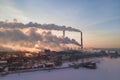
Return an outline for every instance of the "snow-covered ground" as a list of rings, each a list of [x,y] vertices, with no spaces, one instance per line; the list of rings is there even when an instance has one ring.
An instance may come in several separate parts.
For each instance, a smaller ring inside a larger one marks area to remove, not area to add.
[[[120,80],[120,58],[114,59],[105,58],[101,59],[101,62],[97,64],[98,68],[94,70],[84,68],[74,69],[71,68],[67,69],[53,70],[49,72],[48,71],[44,71],[28,72],[24,73],[10,74],[6,76],[2,77],[0,77],[0,80]]]

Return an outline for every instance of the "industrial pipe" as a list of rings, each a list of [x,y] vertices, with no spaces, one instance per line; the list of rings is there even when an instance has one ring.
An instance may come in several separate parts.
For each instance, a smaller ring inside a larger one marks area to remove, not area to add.
[[[80,31],[81,41],[81,49],[83,49],[83,36],[82,31]]]

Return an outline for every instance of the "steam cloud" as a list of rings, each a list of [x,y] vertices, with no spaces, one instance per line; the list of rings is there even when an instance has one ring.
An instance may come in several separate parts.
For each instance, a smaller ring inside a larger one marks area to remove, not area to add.
[[[35,27],[43,29],[52,30],[64,30],[71,31],[80,32],[80,30],[70,27],[63,26],[59,26],[54,24],[42,24],[44,25],[41,24],[30,22],[28,24],[18,23],[6,23],[1,21],[0,24],[1,27],[7,27],[16,28],[17,27],[22,28],[31,27]]]
[[[0,50],[24,50],[22,51],[26,50],[28,51],[32,50],[30,51],[39,50],[37,51],[45,49],[56,50],[63,50],[70,45],[77,47],[81,45],[76,41],[76,40],[68,38],[69,37],[62,38],[64,37],[59,37],[55,35],[53,35],[51,31],[45,31],[41,29],[54,30],[62,30],[75,31],[80,32],[79,30],[69,27],[68,28],[64,26],[60,26],[53,24],[46,24],[42,25],[37,23],[33,23],[31,22],[27,24],[19,23],[10,23],[0,22]]]

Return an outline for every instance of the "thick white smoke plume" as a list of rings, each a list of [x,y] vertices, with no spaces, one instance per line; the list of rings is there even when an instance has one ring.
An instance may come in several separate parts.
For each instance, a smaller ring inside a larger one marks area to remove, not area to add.
[[[19,27],[20,28],[33,27],[44,29],[51,30],[64,30],[71,31],[80,32],[80,30],[70,27],[63,26],[59,26],[54,24],[42,24],[44,25],[41,24],[30,22],[28,24],[18,23],[13,23],[15,22],[11,23],[1,21],[0,24],[1,27],[9,27],[14,28]]]
[[[64,26],[65,27],[55,25],[53,24],[49,24],[43,25],[35,23],[34,24],[32,23],[27,24],[17,23],[10,23],[0,22],[0,50],[12,50],[29,51],[38,51],[46,49],[55,50],[55,51],[58,50],[64,50],[69,47],[74,47],[78,48],[80,45],[76,40],[68,38],[69,37],[62,38],[64,37],[59,37],[55,35],[54,36],[50,30],[62,30],[75,31],[79,32],[79,30],[71,28],[67,28]],[[48,30],[43,30],[43,29],[47,29]]]

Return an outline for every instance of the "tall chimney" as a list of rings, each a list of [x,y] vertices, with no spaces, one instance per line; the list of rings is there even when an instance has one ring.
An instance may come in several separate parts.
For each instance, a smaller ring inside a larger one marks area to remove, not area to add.
[[[8,22],[7,18],[4,22],[7,23],[8,23]]]
[[[12,22],[17,23],[17,19],[16,18],[12,20],[14,21]]]
[[[65,38],[65,30],[63,30],[63,38]]]
[[[81,49],[83,49],[83,36],[82,32],[80,32],[81,36]]]

